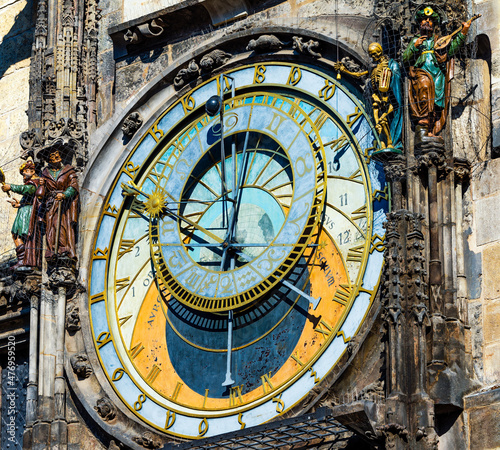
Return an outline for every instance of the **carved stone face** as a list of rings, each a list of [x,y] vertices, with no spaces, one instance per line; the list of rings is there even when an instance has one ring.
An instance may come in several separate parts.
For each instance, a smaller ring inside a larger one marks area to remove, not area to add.
[[[375,62],[379,62],[383,55],[383,50],[381,46],[379,45],[370,45],[369,50],[368,49],[369,54]]]

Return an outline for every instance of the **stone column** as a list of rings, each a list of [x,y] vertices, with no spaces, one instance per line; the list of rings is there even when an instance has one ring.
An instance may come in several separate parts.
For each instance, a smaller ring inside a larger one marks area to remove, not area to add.
[[[62,449],[67,448],[68,436],[66,414],[65,415],[66,401],[66,382],[64,376],[64,360],[65,338],[66,310],[66,306],[67,296],[76,292],[78,286],[74,270],[63,266],[57,268],[51,273],[50,280],[53,292],[57,292],[57,298],[55,322],[56,326],[56,351],[54,385],[54,416],[51,425],[51,445],[55,448]]]
[[[423,143],[420,148],[421,152],[417,159],[423,180],[427,181],[428,197],[429,247],[429,280],[430,314],[432,326],[432,333],[431,364],[436,372],[445,369],[445,323],[444,308],[442,263],[440,251],[440,239],[438,203],[438,175],[446,168],[445,159],[445,148],[441,140],[435,139]]]
[[[468,312],[467,303],[468,294],[467,291],[467,279],[465,273],[464,240],[463,217],[463,184],[467,181],[470,174],[470,163],[465,160],[455,158],[454,162],[455,180],[455,195],[456,225],[456,251],[457,273],[458,286],[457,287],[457,299],[458,317],[466,324],[468,323],[467,310]]]
[[[397,212],[403,208],[403,183],[406,178],[406,158],[401,155],[393,155],[391,159],[384,162],[384,169],[387,180],[389,180],[391,184],[392,210]]]
[[[23,448],[31,448],[32,444],[32,429],[37,417],[38,378],[38,342],[39,306],[40,284],[41,279],[40,274],[36,272],[27,276],[23,284],[26,292],[30,298],[30,317],[29,352],[29,369],[27,390],[26,399],[26,428],[23,435]]]

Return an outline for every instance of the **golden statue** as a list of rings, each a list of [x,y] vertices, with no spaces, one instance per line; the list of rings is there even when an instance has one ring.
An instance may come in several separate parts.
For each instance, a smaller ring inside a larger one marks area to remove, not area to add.
[[[368,52],[376,66],[369,72],[368,70],[359,72],[355,72],[348,70],[342,62],[335,62],[334,67],[338,73],[342,72],[356,78],[360,78],[364,76],[370,75],[372,90],[372,105],[376,132],[386,137],[382,142],[382,148],[402,150],[402,144],[401,138],[402,134],[402,92],[401,73],[398,63],[383,53],[382,46],[378,43],[371,43],[368,48]]]

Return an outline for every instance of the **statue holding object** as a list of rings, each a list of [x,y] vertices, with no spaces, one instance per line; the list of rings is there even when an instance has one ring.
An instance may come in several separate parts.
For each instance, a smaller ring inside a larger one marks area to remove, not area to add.
[[[440,15],[428,6],[416,12],[415,18],[420,28],[420,33],[413,37],[403,54],[403,63],[409,67],[409,98],[410,114],[416,126],[416,137],[415,142],[418,144],[427,138],[435,138],[441,131],[445,125],[450,93],[450,81],[452,58],[464,44],[472,21],[481,16],[477,15],[463,23],[461,28],[450,35],[439,38],[434,29],[441,23]]]
[[[334,67],[337,72],[345,73],[356,78],[360,78],[364,76],[370,75],[372,91],[372,99],[373,115],[375,123],[375,129],[382,139],[382,151],[388,152],[401,153],[402,147],[402,107],[403,101],[402,90],[401,73],[398,62],[384,54],[382,47],[379,43],[371,43],[368,48],[368,52],[376,66],[370,71],[353,72],[348,70],[342,62],[335,62]]]
[[[17,262],[11,269],[18,270],[33,268],[39,268],[41,265],[41,238],[39,225],[36,219],[36,213],[33,208],[35,197],[35,193],[40,184],[40,178],[36,176],[36,170],[33,161],[28,161],[20,166],[19,170],[23,178],[24,184],[20,185],[12,184],[8,184],[2,181],[2,190],[7,193],[12,192],[22,195],[21,199],[17,200],[12,198],[7,200],[11,203],[14,208],[18,209],[12,228],[12,237],[16,246]]]
[[[70,164],[63,164],[58,145],[53,145],[45,150],[45,157],[49,165],[43,169],[39,186],[36,192],[35,205],[43,211],[42,218],[45,224],[46,244],[45,257],[49,264],[56,264],[60,259],[64,259],[71,265],[77,262],[77,233],[79,209],[79,191],[76,171]]]

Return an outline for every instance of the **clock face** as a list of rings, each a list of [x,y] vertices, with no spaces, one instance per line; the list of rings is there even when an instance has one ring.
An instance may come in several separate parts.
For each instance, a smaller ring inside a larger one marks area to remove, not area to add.
[[[90,316],[95,347],[108,381],[127,407],[143,421],[164,432],[187,438],[206,437],[260,424],[296,406],[331,371],[360,326],[377,291],[383,260],[383,223],[388,207],[388,190],[381,166],[370,158],[377,142],[359,101],[335,80],[309,68],[279,63],[268,63],[234,69],[229,75],[234,79],[236,95],[232,97],[227,83],[222,128],[219,115],[210,118],[203,109],[207,100],[221,89],[218,77],[203,83],[165,111],[147,131],[121,167],[105,203],[94,243],[89,292]]]

